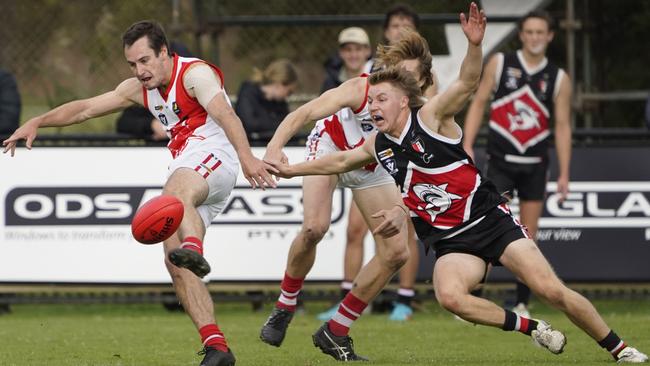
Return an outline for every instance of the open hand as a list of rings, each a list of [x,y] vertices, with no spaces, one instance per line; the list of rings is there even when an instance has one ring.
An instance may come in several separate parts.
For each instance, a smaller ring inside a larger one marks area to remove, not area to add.
[[[4,149],[3,153],[10,151],[10,155],[13,157],[15,154],[15,149],[18,141],[22,140],[26,140],[26,147],[31,150],[32,144],[37,135],[38,126],[30,121],[29,121],[16,130],[10,137],[3,141],[3,145]]]
[[[244,176],[254,189],[258,187],[264,190],[267,187],[271,187],[276,188],[277,184],[271,175],[277,172],[273,167],[259,159],[251,155],[251,156],[244,159],[241,159],[242,169]]]
[[[469,16],[467,19],[464,13],[460,13],[460,20],[463,31],[470,43],[477,46],[481,44],[484,36],[487,22],[485,14],[483,10],[479,10],[475,2],[470,3]]]

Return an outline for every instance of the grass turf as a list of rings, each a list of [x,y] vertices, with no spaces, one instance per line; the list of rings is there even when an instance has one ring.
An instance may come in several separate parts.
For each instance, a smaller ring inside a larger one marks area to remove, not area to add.
[[[14,305],[12,313],[0,316],[0,365],[32,365],[65,366],[108,365],[115,366],[138,365],[198,365],[202,358],[194,354],[200,347],[198,335],[186,314],[168,312],[158,305]],[[536,302],[532,310],[534,317],[545,319],[567,335],[568,343],[564,353],[557,356],[531,345],[530,340],[521,334],[459,322],[432,302],[427,302],[411,321],[403,324],[388,322],[386,314],[364,316],[354,324],[352,332],[357,353],[370,357],[372,365],[582,365],[613,364],[613,360],[596,343],[570,323],[563,315]],[[270,310],[270,304],[261,312],[252,312],[248,304],[217,304],[216,311],[219,321],[237,358],[237,365],[298,365],[302,366],[339,364],[312,346],[311,335],[321,324],[313,315],[325,309],[326,303],[309,303],[307,314],[295,316],[282,348],[267,346],[258,339],[259,330]],[[643,301],[599,301],[594,303],[612,328],[629,343],[647,353],[650,349],[650,305]]]

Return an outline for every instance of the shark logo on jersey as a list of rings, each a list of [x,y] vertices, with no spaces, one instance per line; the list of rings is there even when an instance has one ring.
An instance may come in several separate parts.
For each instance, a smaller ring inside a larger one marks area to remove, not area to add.
[[[426,203],[424,207],[418,204],[417,209],[427,211],[431,217],[431,222],[435,221],[436,216],[445,212],[451,207],[453,200],[457,200],[463,197],[446,191],[448,183],[437,185],[425,183],[419,183],[412,187],[414,193],[417,195],[419,199]]]
[[[520,100],[514,100],[514,106],[516,113],[515,115],[508,113],[508,117],[510,124],[509,131],[511,132],[519,130],[528,130],[534,128],[540,129],[540,125],[537,114],[529,105],[524,102]]]

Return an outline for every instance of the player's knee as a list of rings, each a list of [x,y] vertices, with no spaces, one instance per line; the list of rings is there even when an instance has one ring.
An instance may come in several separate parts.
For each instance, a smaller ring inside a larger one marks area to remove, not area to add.
[[[453,313],[457,314],[461,311],[462,305],[462,296],[456,291],[445,289],[436,289],[435,295],[438,302],[440,306],[449,311]]]
[[[302,233],[303,237],[306,242],[314,245],[321,241],[329,229],[328,225],[317,224],[313,224],[305,223],[302,229]]]
[[[400,269],[409,259],[409,250],[405,247],[400,247],[387,250],[386,249],[383,260],[390,269],[396,271]]]

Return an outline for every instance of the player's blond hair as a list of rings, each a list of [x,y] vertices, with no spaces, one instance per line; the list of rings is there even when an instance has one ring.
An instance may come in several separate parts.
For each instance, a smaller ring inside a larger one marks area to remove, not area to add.
[[[406,70],[400,67],[393,66],[373,73],[369,76],[368,81],[371,86],[386,82],[387,82],[403,91],[409,99],[409,107],[412,108],[419,107],[423,105],[422,91],[421,91],[420,87],[412,74]]]
[[[419,71],[422,84],[421,89],[423,93],[428,88],[434,83],[433,77],[431,72],[432,66],[432,58],[427,41],[418,33],[412,30],[403,30],[401,40],[391,45],[379,45],[376,52],[377,56],[376,60],[378,68],[388,68],[396,65],[405,60],[418,60],[420,64]]]

